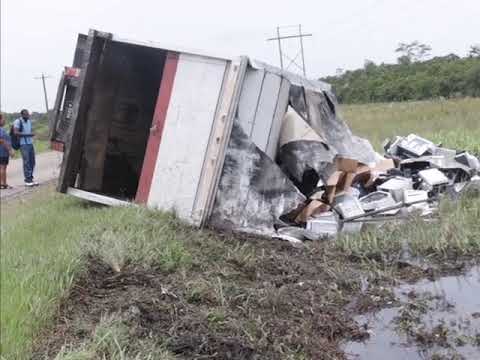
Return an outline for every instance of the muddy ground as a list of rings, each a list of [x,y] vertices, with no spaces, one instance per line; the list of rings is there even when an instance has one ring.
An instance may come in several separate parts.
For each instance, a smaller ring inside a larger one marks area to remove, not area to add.
[[[33,359],[54,358],[63,346],[76,347],[87,341],[96,325],[104,314],[119,314],[128,327],[132,347],[146,339],[152,340],[180,359],[344,359],[343,343],[368,339],[369,332],[353,319],[357,315],[399,305],[391,288],[400,282],[410,282],[423,278],[434,278],[446,273],[462,273],[465,262],[461,259],[437,262],[436,265],[419,267],[404,261],[386,263],[373,259],[360,259],[346,256],[325,243],[311,243],[307,248],[295,248],[285,242],[224,237],[214,250],[198,243],[199,254],[188,268],[170,272],[153,267],[145,268],[128,263],[119,273],[96,257],[88,257],[86,271],[78,277],[69,293],[59,307],[54,326],[38,336]]]

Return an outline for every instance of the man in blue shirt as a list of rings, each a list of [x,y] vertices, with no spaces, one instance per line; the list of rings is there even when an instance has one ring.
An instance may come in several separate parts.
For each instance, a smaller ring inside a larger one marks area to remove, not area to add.
[[[33,138],[34,134],[32,130],[32,124],[28,110],[24,109],[21,112],[21,117],[14,121],[14,131],[15,135],[19,136],[20,140],[20,149],[22,157],[23,163],[23,167],[25,186],[29,186],[29,187],[38,185],[39,184],[33,181],[33,174],[35,166],[35,153],[33,143]]]

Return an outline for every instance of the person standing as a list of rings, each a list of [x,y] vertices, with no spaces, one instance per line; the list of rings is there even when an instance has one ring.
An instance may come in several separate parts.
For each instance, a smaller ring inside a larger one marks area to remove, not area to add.
[[[6,173],[9,160],[10,156],[14,156],[14,151],[11,146],[11,142],[9,134],[4,130],[5,120],[2,114],[0,114],[0,189],[9,189],[12,187],[7,184],[7,173]]]
[[[33,175],[35,166],[35,152],[34,148],[33,141],[34,134],[32,130],[32,124],[28,110],[23,109],[20,114],[22,116],[14,121],[14,134],[19,137],[20,141],[20,151],[22,156],[24,177],[25,185],[29,187],[38,185],[38,183],[34,181]]]

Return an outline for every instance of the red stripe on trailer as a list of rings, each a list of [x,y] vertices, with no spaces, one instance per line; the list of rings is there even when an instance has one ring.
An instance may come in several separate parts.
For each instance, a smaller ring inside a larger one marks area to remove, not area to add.
[[[52,150],[60,152],[64,152],[64,144],[62,142],[54,141],[52,139],[50,146],[50,147]]]
[[[155,168],[164,127],[169,104],[171,96],[179,58],[178,53],[168,52],[163,71],[159,93],[158,95],[149,138],[148,141],[135,201],[138,203],[147,203]]]

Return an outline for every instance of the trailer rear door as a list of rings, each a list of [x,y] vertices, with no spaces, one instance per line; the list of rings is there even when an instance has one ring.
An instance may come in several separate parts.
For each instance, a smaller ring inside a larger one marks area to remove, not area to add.
[[[68,66],[62,74],[58,89],[55,106],[50,119],[50,137],[53,148],[65,151],[57,189],[61,192],[66,192],[69,186],[73,186],[79,169],[84,133],[85,121],[92,96],[94,79],[102,58],[102,54],[106,44],[113,36],[109,33],[105,33],[90,29],[88,36],[79,35],[72,68]]]
[[[64,148],[65,139],[72,115],[72,108],[74,96],[78,86],[78,81],[82,65],[87,38],[87,35],[79,34],[78,38],[72,67],[65,67],[61,74],[54,107],[52,111],[49,115],[49,137],[51,144],[51,149],[63,152]]]

